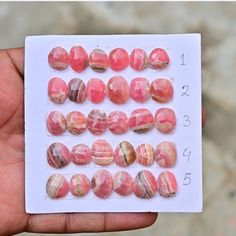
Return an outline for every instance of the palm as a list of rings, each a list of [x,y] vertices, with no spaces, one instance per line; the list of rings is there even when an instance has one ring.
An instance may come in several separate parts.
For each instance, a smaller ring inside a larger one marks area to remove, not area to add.
[[[0,154],[0,176],[1,180],[0,184],[1,188],[0,197],[0,217],[1,221],[0,230],[0,234],[11,234],[21,232],[26,230],[36,232],[70,232],[93,231],[106,231],[130,229],[145,227],[153,223],[156,218],[156,214],[147,213],[141,214],[129,214],[129,217],[119,214],[110,213],[106,214],[62,214],[40,215],[30,215],[25,213],[24,200],[24,133],[23,100],[23,49],[14,49],[10,50],[1,50],[0,53]]]

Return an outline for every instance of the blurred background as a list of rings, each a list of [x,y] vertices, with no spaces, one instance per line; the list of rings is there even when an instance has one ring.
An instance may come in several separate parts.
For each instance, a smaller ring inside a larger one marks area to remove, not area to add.
[[[0,5],[0,48],[15,47],[23,46],[25,35],[52,34],[118,34],[141,33],[185,33],[198,32],[202,34],[203,102],[208,114],[208,121],[203,133],[204,177],[204,212],[199,214],[167,214],[161,213],[156,223],[152,226],[145,229],[127,232],[99,234],[101,235],[112,236],[118,235],[137,236],[145,235],[192,236],[206,235],[223,236],[236,235],[236,144],[236,97],[236,29],[235,25],[236,13],[236,3],[188,2],[183,3],[157,2],[136,3],[132,2],[109,2],[47,3],[2,3]],[[31,235],[23,232],[22,236]],[[85,234],[92,236],[96,234]]]

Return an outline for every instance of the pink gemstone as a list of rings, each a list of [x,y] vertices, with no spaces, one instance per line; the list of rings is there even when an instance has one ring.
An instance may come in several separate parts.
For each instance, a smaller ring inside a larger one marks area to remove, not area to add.
[[[173,142],[165,141],[159,144],[158,145],[155,154],[155,158],[157,162],[161,167],[165,167],[169,168],[174,166],[176,162],[177,157],[177,153],[175,144]]]
[[[155,178],[151,172],[147,170],[142,170],[136,175],[134,183],[133,190],[134,194],[139,198],[149,199],[155,196],[157,192],[157,184]]]
[[[54,174],[49,177],[49,178],[46,185],[46,191],[49,197],[53,199],[60,198],[66,196],[69,191],[69,185],[65,177],[60,174]]]
[[[85,116],[80,112],[76,111],[71,111],[73,112],[68,113],[66,117],[66,125],[68,132],[69,132],[74,135],[80,134],[84,132],[86,129],[87,125],[87,121]]]
[[[105,96],[105,85],[103,81],[99,79],[95,78],[88,80],[87,89],[87,96],[90,101],[94,103],[99,103],[103,101]]]
[[[112,147],[107,141],[103,139],[99,139],[94,142],[91,149],[92,153],[92,158],[93,162],[97,164],[98,165],[102,166],[106,166],[110,165],[113,161],[113,151]]]
[[[142,165],[147,166],[151,166],[153,164],[154,160],[154,150],[151,144],[146,143],[144,144],[139,145],[136,149],[136,154],[137,162]]]
[[[108,58],[106,54],[103,50],[99,49],[94,49],[90,54],[89,61],[89,65],[94,71],[99,72],[103,72],[107,70],[108,66]]]
[[[111,195],[113,188],[113,181],[112,176],[109,171],[102,169],[104,170],[98,170],[94,175],[91,181],[91,187],[95,195],[99,197],[104,199],[109,197]]]
[[[142,77],[137,77],[132,80],[130,86],[130,96],[136,101],[142,103],[146,102],[149,98],[150,86],[148,80]]]
[[[70,65],[74,71],[79,72],[83,71],[87,66],[88,64],[88,55],[84,48],[80,46],[75,46],[71,48],[70,53]]]
[[[111,78],[110,78],[107,85],[108,95],[109,99],[114,103],[119,104],[123,104],[127,102],[129,98],[129,85],[127,81],[121,76],[115,76]]]
[[[83,165],[88,164],[91,160],[92,159],[91,156],[92,155],[89,146],[88,146],[84,144],[78,144],[73,147],[71,153],[72,162],[77,165]]]
[[[90,188],[90,182],[88,178],[85,174],[79,174],[81,173],[73,175],[70,181],[70,191],[74,196],[78,197],[82,197],[86,195],[89,192]]]
[[[166,67],[169,63],[169,57],[165,50],[161,48],[157,48],[153,50],[149,56],[149,66],[154,69],[162,69]]]
[[[128,118],[126,114],[124,112],[120,111],[114,111],[110,113],[107,120],[107,127],[112,133],[117,134],[121,134],[127,132],[127,131],[129,127]]]
[[[113,183],[114,187],[114,191],[120,195],[122,196],[126,196],[131,194],[133,190],[133,180],[129,173],[125,171],[118,171],[114,176]]]
[[[61,104],[65,102],[68,96],[68,88],[66,83],[61,78],[55,77],[51,79],[48,84],[48,95],[51,101],[58,104]]]
[[[52,143],[47,150],[47,158],[48,164],[52,167],[57,168],[61,168],[66,166],[70,163],[71,159],[71,155],[69,150],[68,149],[64,144],[60,143]]]
[[[143,49],[138,48],[134,49],[131,53],[130,58],[130,65],[133,69],[137,71],[141,71],[145,69],[146,67],[147,69],[148,64],[148,60],[146,52]]]
[[[48,60],[49,66],[53,68],[54,69],[58,70],[62,70],[66,69],[69,65],[69,55],[65,49],[61,47],[54,47],[50,52],[48,56]]]
[[[107,122],[107,118],[106,113],[100,110],[96,109],[93,109],[88,115],[87,120],[87,124],[88,130],[92,133],[96,135],[99,135],[105,132]]]
[[[85,100],[87,95],[86,88],[85,84],[84,83],[81,79],[77,78],[74,78],[73,80],[72,78],[68,84],[69,94],[68,96],[70,100],[76,103],[83,103]]]
[[[109,64],[112,69],[112,70],[116,71],[120,71],[124,69],[128,66],[129,62],[129,56],[127,52],[122,48],[116,48],[111,51],[109,55]]]
[[[129,120],[129,125],[131,129],[135,132],[140,133],[144,133],[152,129],[154,125],[154,119],[152,114],[148,109],[144,108],[140,108],[135,110],[131,113]]]
[[[161,108],[157,110],[155,116],[155,126],[160,132],[165,133],[169,133],[175,128],[176,124],[176,118],[175,114],[173,110],[169,108]]]
[[[135,161],[136,157],[134,148],[129,142],[125,141],[124,141],[117,145],[117,146],[115,150],[114,159],[117,165],[124,167],[131,165]]]
[[[156,101],[161,103],[165,103],[170,101],[173,97],[173,87],[170,81],[166,79],[157,79],[153,81],[150,88],[150,93],[152,98]]]
[[[49,132],[50,133],[54,135],[59,135],[65,132],[66,128],[66,121],[63,114],[61,112],[57,111],[53,111],[48,115],[47,120],[47,128]]]
[[[176,195],[177,189],[177,184],[176,179],[174,175],[174,174],[169,171],[165,171],[160,174],[157,180],[158,191],[161,196],[166,197],[171,197]]]

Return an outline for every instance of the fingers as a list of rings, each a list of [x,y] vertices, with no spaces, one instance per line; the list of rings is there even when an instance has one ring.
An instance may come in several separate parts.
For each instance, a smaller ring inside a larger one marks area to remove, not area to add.
[[[67,233],[90,232],[97,232],[116,231],[136,229],[143,228],[152,225],[156,221],[157,215],[156,213],[77,213],[72,214],[60,214],[38,215],[33,215],[29,216],[29,220],[28,225],[26,229],[27,232],[50,233],[52,232],[57,233]]]
[[[206,123],[207,117],[206,111],[204,107],[202,107],[202,127],[204,127]]]

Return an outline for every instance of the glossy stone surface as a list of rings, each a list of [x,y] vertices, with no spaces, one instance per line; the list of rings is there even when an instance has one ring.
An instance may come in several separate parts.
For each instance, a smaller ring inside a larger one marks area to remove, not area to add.
[[[147,143],[143,143],[145,144],[140,144],[136,149],[136,158],[138,163],[144,166],[151,166],[153,164],[154,160],[154,150],[151,144]]]
[[[82,197],[86,195],[89,192],[90,188],[90,181],[86,175],[81,173],[80,173],[72,176],[70,182],[70,191],[72,194],[73,195],[77,197]]]
[[[129,120],[129,125],[132,130],[133,131],[139,133],[144,133],[150,130],[154,127],[154,119],[152,114],[148,109],[144,108],[140,108],[135,110],[131,113]]]
[[[50,100],[55,103],[60,104],[64,103],[67,100],[68,96],[68,87],[65,81],[58,77],[55,77],[51,79],[48,84],[48,95]]]
[[[71,155],[69,150],[68,149],[64,144],[56,142],[57,143],[53,143],[48,147],[47,152],[47,160],[49,165],[54,168],[61,168],[66,166],[70,163],[71,159]]]
[[[51,111],[47,118],[47,126],[48,132],[54,135],[60,135],[65,132],[66,128],[66,121],[64,116],[61,112],[57,111]]]
[[[163,197],[172,197],[176,195],[177,189],[177,182],[175,177],[174,174],[169,171],[165,171],[160,174],[157,180],[157,186],[159,194]]]
[[[89,60],[89,65],[94,71],[99,72],[103,72],[107,70],[108,66],[108,59],[107,55],[104,50],[99,49],[95,49],[90,53]]]
[[[49,197],[53,199],[65,197],[69,191],[69,185],[67,181],[63,175],[59,174],[54,174],[50,176],[46,184],[46,191]]]
[[[147,170],[143,170],[139,172],[138,173],[135,178],[134,182],[133,191],[135,195],[139,198],[149,199],[155,196],[157,192],[157,184],[155,178],[151,172]]]
[[[166,67],[169,63],[169,57],[167,53],[164,49],[160,48],[156,48],[150,53],[149,58],[149,66],[154,69],[162,69]]]
[[[48,62],[50,67],[57,70],[62,70],[66,69],[69,65],[69,55],[65,49],[61,47],[54,47],[50,52],[48,56]]]
[[[108,96],[111,101],[116,104],[123,104],[127,102],[129,98],[129,85],[127,81],[121,76],[115,76],[111,78],[110,78],[107,85],[107,90]]]
[[[90,101],[94,103],[100,103],[104,100],[105,94],[105,87],[106,89],[105,83],[101,80],[97,78],[93,78],[89,80],[87,84],[87,96]]]
[[[120,166],[125,167],[130,165],[135,161],[136,157],[134,147],[127,141],[123,141],[118,145],[117,146],[115,150],[114,157],[114,159],[116,164]]]
[[[148,67],[148,58],[146,53],[143,49],[139,48],[135,48],[135,50],[134,48],[130,55],[130,65],[133,69],[137,71],[141,71]]]
[[[113,190],[113,179],[111,173],[104,169],[100,170],[98,170],[94,175],[91,181],[91,187],[93,191],[94,194],[99,197],[104,199],[109,197],[111,194]]]
[[[92,159],[95,164],[102,166],[106,166],[110,165],[113,161],[113,159],[114,159],[112,146],[104,139],[99,139],[94,142],[91,149],[92,153]]]
[[[89,163],[92,159],[91,157],[92,155],[90,148],[85,144],[79,144],[77,145],[76,145],[72,148],[71,155],[72,162],[77,165],[84,165]]]
[[[129,62],[129,56],[126,50],[122,48],[116,48],[112,50],[109,55],[109,66],[110,66],[112,70],[116,71],[120,71],[125,69],[128,66]]]
[[[155,126],[160,132],[165,133],[170,133],[175,128],[176,124],[176,118],[175,114],[173,110],[169,108],[161,108],[157,110],[155,116]]]
[[[150,90],[150,94],[153,100],[154,100],[160,103],[165,103],[171,101],[171,100],[173,97],[173,88],[172,84],[169,80],[165,79],[155,79],[151,84]]]
[[[93,109],[88,115],[87,120],[87,124],[88,130],[92,133],[96,135],[100,135],[100,134],[104,133],[104,132],[106,128],[107,122],[107,118],[106,113],[101,110],[97,109]]]
[[[113,180],[114,190],[117,193],[122,196],[127,196],[131,194],[133,190],[133,179],[130,174],[126,171],[118,171],[114,176]]]
[[[81,79],[77,78],[74,78],[70,80],[68,84],[69,94],[68,96],[71,101],[77,103],[83,103],[85,101],[87,93],[86,92],[86,87],[84,83]]]
[[[127,132],[128,128],[129,128],[129,124],[127,115],[124,112],[120,111],[114,111],[110,113],[107,120],[107,128],[114,134],[122,134],[126,132]]]
[[[147,101],[149,99],[150,95],[150,86],[148,80],[142,77],[137,77],[133,79],[130,84],[130,96],[137,102],[143,103]]]
[[[88,55],[84,48],[80,46],[75,46],[71,48],[69,58],[70,65],[73,70],[77,72],[81,72],[82,71],[87,67],[88,63]]]
[[[161,142],[163,143],[158,144],[157,148],[155,152],[155,159],[160,166],[163,167],[170,168],[174,166],[176,162],[177,156],[176,146],[173,142],[167,141]]]
[[[77,111],[73,111],[69,113],[68,113],[66,117],[66,125],[68,132],[74,135],[77,135],[83,133],[86,129],[87,125],[87,121],[86,118],[83,113]]]

